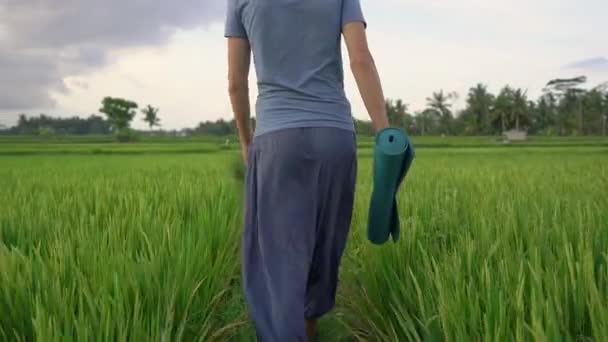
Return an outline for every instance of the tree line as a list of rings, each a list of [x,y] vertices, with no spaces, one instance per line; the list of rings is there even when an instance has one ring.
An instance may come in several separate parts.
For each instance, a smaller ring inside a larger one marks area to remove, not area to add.
[[[16,125],[1,131],[2,134],[13,135],[106,135],[111,133],[111,127],[108,121],[101,116],[93,114],[86,118],[76,116],[68,118],[60,118],[54,117],[44,114],[34,117],[29,117],[24,114],[20,114]]]
[[[504,86],[497,95],[490,93],[486,85],[480,83],[468,90],[465,109],[458,111],[453,110],[453,103],[459,98],[457,93],[447,93],[442,90],[433,93],[427,100],[426,109],[412,114],[408,109],[408,105],[399,99],[385,101],[390,125],[403,128],[413,135],[496,135],[511,129],[522,130],[535,135],[606,135],[608,114],[608,81],[589,90],[580,87],[588,80],[583,76],[576,78],[551,80],[543,90],[543,94],[536,101],[529,98],[526,90]],[[369,122],[356,120],[357,130],[364,134],[373,134],[373,128]]]
[[[87,118],[81,118],[77,116],[68,118],[54,117],[45,114],[41,114],[36,117],[29,117],[24,114],[20,114],[16,125],[7,129],[0,130],[0,134],[11,135],[38,135],[42,136],[65,135],[106,135],[113,134],[121,141],[127,141],[131,139],[133,133],[130,127],[132,121],[137,114],[138,104],[132,101],[119,98],[106,97],[102,101],[102,106],[98,112],[105,114],[105,118],[94,113]],[[150,129],[156,127],[160,127],[159,109],[149,105],[140,111],[144,115],[143,121],[147,123]]]
[[[440,90],[434,93],[427,99],[425,109],[412,113],[407,105],[402,99],[386,99],[386,109],[391,126],[404,128],[410,135],[496,135],[511,129],[522,130],[535,135],[606,135],[608,115],[608,81],[590,89],[581,88],[588,79],[584,76],[568,79],[555,79],[548,82],[541,95],[536,101],[529,98],[526,90],[506,86],[502,88],[498,94],[492,94],[483,83],[470,88],[466,96],[466,104],[463,110],[455,110],[454,105],[460,97],[457,93]],[[6,134],[40,135],[65,134],[81,135],[90,134],[114,134],[121,140],[128,140],[132,132],[130,125],[137,113],[138,106],[135,102],[124,99],[107,97],[103,99],[100,111],[106,116],[91,115],[87,118],[55,118],[42,114],[37,117],[20,116],[16,126],[0,131]],[[205,121],[193,128],[184,129],[178,133],[185,135],[206,135],[227,136],[236,134],[236,126],[234,120],[220,119],[216,121]],[[151,129],[160,126],[159,109],[149,105],[142,109],[143,119]],[[370,121],[354,119],[357,133],[363,135],[374,135],[374,129]],[[158,133],[169,133],[159,129]],[[255,117],[252,124],[255,128]]]

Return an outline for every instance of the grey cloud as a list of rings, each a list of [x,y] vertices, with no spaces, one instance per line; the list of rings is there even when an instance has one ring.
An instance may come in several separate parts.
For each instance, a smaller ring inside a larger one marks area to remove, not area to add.
[[[66,76],[75,75],[107,65],[108,53],[111,49],[147,45],[164,44],[176,29],[190,29],[202,26],[222,17],[225,2],[221,0],[182,0],[178,1],[150,0],[0,0],[0,110],[26,109],[52,106],[49,91],[68,91],[63,81]]]
[[[37,53],[18,51],[11,51],[0,48],[0,109],[7,109],[11,110],[24,108],[39,107],[47,107],[55,105],[48,95],[48,89],[65,90],[61,75],[59,71],[59,66],[53,61],[52,57],[44,53]]]
[[[591,71],[604,70],[608,70],[608,58],[604,57],[596,57],[577,61],[567,65],[566,68],[571,69],[578,69]]]
[[[106,54],[103,49],[89,46],[87,47],[83,47],[79,49],[76,59],[76,63],[92,67],[96,67],[104,65],[107,61]]]

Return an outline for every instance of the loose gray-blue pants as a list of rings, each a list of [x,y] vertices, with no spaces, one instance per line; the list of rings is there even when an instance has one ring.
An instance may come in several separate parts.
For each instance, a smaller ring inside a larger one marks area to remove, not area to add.
[[[249,150],[245,191],[246,195],[245,224],[243,238],[243,284],[250,313],[255,324],[258,340],[264,342],[281,342],[306,341],[305,318],[318,318],[332,309],[335,304],[339,267],[351,224],[357,167],[356,154],[356,139],[353,132],[335,128],[294,128],[267,133],[255,138]]]

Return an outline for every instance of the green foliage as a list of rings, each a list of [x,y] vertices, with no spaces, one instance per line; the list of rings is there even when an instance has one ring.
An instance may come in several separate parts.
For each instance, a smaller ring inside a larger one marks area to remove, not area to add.
[[[389,122],[392,127],[398,127],[408,131],[415,130],[414,118],[408,111],[408,105],[404,103],[401,99],[385,99],[385,106]],[[355,122],[358,132],[363,135],[375,135],[375,130],[372,123],[366,120],[356,120]]]
[[[234,177],[239,183],[243,183],[245,179],[247,168],[246,164],[243,161],[242,157],[240,153],[239,153],[232,159],[231,164],[231,170]]]
[[[451,109],[452,105],[450,102],[454,97],[453,93],[445,94],[443,90],[438,91],[440,92],[434,92],[431,97],[427,98],[427,104],[426,115],[431,116],[438,126],[439,133],[448,135],[452,134],[452,123],[453,117]]]
[[[514,89],[509,86],[505,86],[498,95],[494,103],[492,115],[493,116],[492,121],[494,132],[503,132],[512,128],[519,130],[530,125],[529,113],[533,109],[534,105],[529,103],[528,101],[526,92],[521,89]]]
[[[108,121],[117,135],[123,139],[128,139],[129,135],[128,131],[131,123],[136,114],[135,109],[139,108],[135,102],[119,98],[105,97],[102,102],[102,107],[99,111],[107,116]]]
[[[236,135],[236,124],[234,120],[227,121],[220,119],[214,122],[210,121],[201,122],[192,132],[193,134],[206,135],[223,136],[232,135]]]
[[[460,121],[464,121],[464,129],[459,131],[464,131],[465,134],[490,134],[492,131],[490,127],[491,112],[493,111],[495,98],[492,94],[488,92],[486,84],[477,84],[476,87],[470,88],[467,99],[467,109],[464,110]]]
[[[385,105],[389,122],[390,125],[394,127],[400,127],[404,128],[408,126],[411,116],[408,112],[408,105],[404,103],[401,99],[394,100],[390,99],[385,100]]]
[[[59,157],[52,159],[9,158],[1,160],[0,181],[3,195],[0,199],[0,325],[0,341],[223,341],[222,329],[239,318],[243,306],[237,306],[238,315],[228,316],[230,295],[239,274],[240,193],[225,175],[225,160],[198,156],[166,157],[161,164],[156,157],[137,156],[130,158],[107,156]]]
[[[529,126],[529,110],[532,110],[533,106],[528,103],[527,95],[527,91],[522,91],[522,89],[516,89],[513,94],[513,105],[511,119],[510,117],[512,123],[514,120],[514,125],[515,129],[520,130],[521,125]]]
[[[374,136],[376,132],[374,127],[371,121],[365,120],[361,120],[354,118],[353,119],[355,124],[355,128],[357,135],[362,136]]]
[[[116,139],[120,142],[126,143],[127,142],[133,142],[137,141],[141,138],[140,137],[139,133],[129,129],[123,129],[118,131],[116,135]]]
[[[459,98],[456,93],[441,90],[432,94],[427,100],[427,108],[417,113],[410,113],[407,105],[402,99],[386,99],[386,108],[390,126],[404,128],[411,136],[422,135],[501,135],[505,130],[520,129],[534,135],[606,135],[608,115],[608,81],[588,90],[581,87],[587,81],[585,76],[575,78],[550,80],[544,90],[543,95],[535,101],[528,98],[526,90],[506,86],[496,95],[490,93],[485,85],[479,84],[469,89],[466,100],[466,107],[461,110],[455,110],[452,103]],[[136,103],[120,99],[105,98],[101,111],[106,114],[108,121],[92,115],[89,119],[67,119],[53,118],[43,115],[38,118],[31,118],[21,115],[17,126],[0,131],[0,135],[20,134],[27,135],[37,135],[42,127],[52,128],[57,136],[68,134],[108,134],[111,126],[114,133],[122,140],[132,140],[132,136],[127,131],[137,107]],[[201,122],[197,127],[176,132],[155,131],[154,135],[200,135],[218,137],[237,136],[235,120],[219,120]],[[159,126],[158,109],[149,105],[142,110],[145,122],[152,128]],[[375,131],[370,121],[353,118],[357,133],[364,136],[373,136]],[[252,117],[252,129],[257,122]]]
[[[371,148],[362,148],[352,229],[342,265],[337,311],[321,327],[322,340],[401,341],[459,341],[608,340],[608,241],[607,180],[608,158],[605,138],[538,138],[532,147],[496,147],[488,137],[445,138],[415,137],[416,146],[454,144],[448,148],[423,148],[399,195],[398,203],[403,222],[403,240],[379,248],[368,243],[365,234],[368,201],[371,194]],[[126,341],[250,341],[254,339],[240,285],[239,248],[242,220],[242,184],[237,172],[243,166],[236,149],[212,154],[179,154],[179,146],[198,142],[166,143],[164,154],[121,156],[102,155],[64,156],[0,156],[0,313],[0,341]],[[120,149],[146,149],[146,144],[108,144]],[[48,144],[29,142],[31,148],[46,149]],[[162,143],[149,142],[154,149],[162,150]],[[371,142],[371,138],[360,138],[361,145]]]
[[[143,121],[147,123],[151,129],[156,126],[160,126],[160,119],[158,116],[159,109],[155,108],[150,105],[149,104],[146,108],[142,109],[142,114],[144,114],[144,116]]]
[[[416,115],[415,120],[417,131],[422,135],[432,135],[437,133],[438,129],[438,118],[439,116],[437,112],[431,109],[426,109]]]
[[[500,152],[495,149],[455,150],[423,150],[400,193],[398,204],[403,223],[404,238],[397,244],[390,243],[380,248],[370,245],[366,240],[367,209],[371,187],[370,163],[362,162],[349,251],[342,267],[340,301],[343,306],[340,313],[358,341],[603,341],[608,339],[608,236],[605,232],[608,227],[608,199],[603,192],[608,186],[608,178],[599,176],[608,172],[608,156],[605,149],[598,151],[582,149],[510,149]]]
[[[590,90],[586,90],[580,87],[586,81],[586,77],[583,76],[571,79],[558,79],[550,81],[544,89],[544,94],[536,101],[529,100],[526,90],[504,86],[496,97],[488,91],[486,86],[479,84],[469,90],[465,109],[453,114],[450,101],[456,98],[455,93],[436,92],[427,99],[427,108],[416,114],[410,127],[406,128],[411,135],[498,135],[506,130],[513,129],[524,130],[531,134],[552,135],[605,135],[608,109],[608,83],[601,84]]]
[[[547,94],[539,99],[535,112],[533,114],[531,131],[536,132],[542,133],[545,135],[551,135],[555,134],[555,127],[556,119],[554,114],[555,110],[555,99],[552,94]]]
[[[0,137],[0,156],[50,155],[169,155],[218,153],[223,151],[234,153],[236,158],[240,148],[238,143],[225,144],[225,139],[206,136],[199,136],[178,138],[156,135],[139,137],[139,141],[128,144],[115,144],[113,137],[109,136],[56,136],[51,139],[47,139],[39,136],[32,137],[18,136]],[[427,149],[458,149],[495,148],[508,149],[518,147],[541,147],[546,148],[559,147],[588,147],[597,148],[608,147],[608,140],[601,137],[551,137],[531,136],[528,141],[519,143],[515,146],[511,145],[505,145],[499,138],[484,136],[450,137],[426,136],[412,136],[411,138],[415,146]],[[357,138],[359,149],[369,149],[374,145],[373,135],[359,135]],[[231,141],[236,141],[234,136]]]
[[[581,135],[584,131],[583,104],[583,99],[587,91],[579,87],[587,81],[587,76],[580,76],[569,79],[555,79],[548,82],[544,90],[546,92],[554,94],[560,101],[559,106],[560,108],[557,122],[558,122],[560,132],[564,133],[568,131]]]
[[[29,117],[24,114],[20,114],[18,120],[17,125],[6,130],[0,131],[0,134],[11,135],[19,134],[24,135],[38,135],[42,129],[48,129],[53,130],[54,135],[78,135],[101,134],[110,134],[110,124],[100,116],[92,115],[87,118],[81,118],[76,116],[68,118],[56,117],[52,117],[45,114],[41,114],[36,117]]]
[[[40,127],[39,131],[39,135],[42,137],[52,137],[56,135],[55,130],[51,127]]]
[[[496,99],[494,106],[493,117],[492,123],[494,127],[499,127],[501,133],[506,131],[508,126],[508,122],[512,116],[514,111],[515,105],[515,92],[510,86],[505,86],[500,92]]]

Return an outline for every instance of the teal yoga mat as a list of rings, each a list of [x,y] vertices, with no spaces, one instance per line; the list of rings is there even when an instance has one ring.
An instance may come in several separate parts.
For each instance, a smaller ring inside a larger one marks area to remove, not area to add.
[[[369,209],[368,238],[372,243],[380,245],[386,243],[391,235],[396,243],[400,236],[400,223],[397,205],[396,196],[400,186],[409,170],[415,156],[415,149],[405,132],[398,128],[387,128],[380,131],[376,136],[376,141],[374,153],[374,167],[373,190]]]

